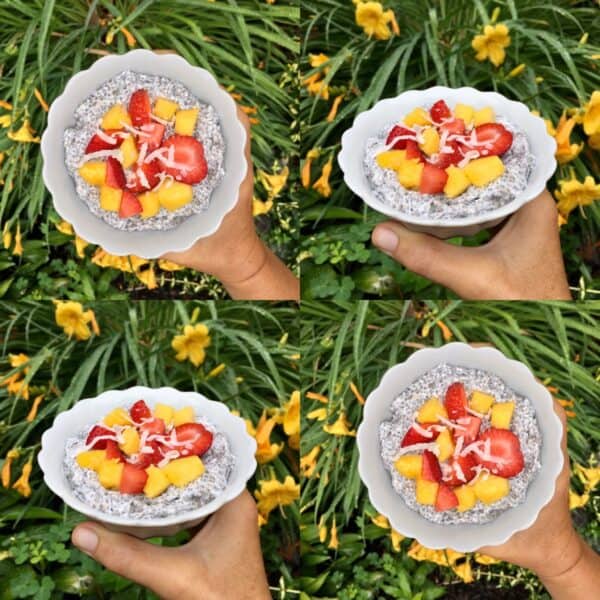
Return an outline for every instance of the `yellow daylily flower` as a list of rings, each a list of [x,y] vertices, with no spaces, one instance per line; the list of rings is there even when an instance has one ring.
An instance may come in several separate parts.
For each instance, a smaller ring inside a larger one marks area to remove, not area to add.
[[[319,455],[321,451],[321,445],[316,445],[305,455],[300,458],[300,469],[303,476],[307,478],[311,478],[316,468],[317,464],[317,460]]]
[[[330,541],[328,547],[328,548],[336,550],[339,546],[339,542],[335,517],[334,517],[330,533]]]
[[[465,556],[463,553],[457,552],[451,549],[442,549],[434,550],[425,547],[415,540],[408,551],[408,555],[415,560],[432,562],[442,566],[453,566],[457,561]]]
[[[276,423],[275,418],[266,418],[266,413],[264,410],[257,425],[254,436],[257,443],[257,447],[255,456],[258,464],[265,464],[275,459],[280,453],[284,447],[283,443],[273,445],[270,441],[270,436]]]
[[[73,301],[55,301],[56,306],[55,311],[55,322],[62,328],[69,338],[75,337],[77,340],[84,341],[88,339],[92,335],[88,323],[99,332],[94,313],[91,309],[84,311],[81,303]]]
[[[43,97],[40,91],[36,88],[34,90],[34,94],[36,98],[45,112],[48,112],[49,108],[48,104],[47,103]]]
[[[0,100],[0,108],[3,108],[7,110],[11,110],[13,109],[13,105],[10,103],[6,101],[2,100]]]
[[[188,360],[196,367],[200,366],[205,360],[205,348],[210,346],[211,340],[208,327],[203,324],[197,324],[195,325],[187,325],[184,327],[183,334],[175,336],[172,341],[171,346],[177,352],[176,359],[180,362]]]
[[[35,130],[31,127],[28,119],[25,119],[20,129],[15,132],[10,132],[7,134],[9,139],[19,142],[24,143],[39,143],[41,139],[40,137],[36,137],[32,134],[35,134]]]
[[[600,132],[593,134],[588,138],[588,144],[592,149],[596,150],[600,150]]]
[[[554,193],[558,201],[557,207],[560,213],[566,217],[573,210],[577,207],[589,205],[596,200],[600,199],[600,184],[597,184],[591,176],[587,176],[583,182],[578,181],[573,175],[570,180],[559,180],[560,189],[556,190]]]
[[[361,406],[365,404],[365,399],[359,391],[355,384],[352,382],[350,382],[349,387],[355,397]]]
[[[570,135],[576,123],[576,119],[573,117],[567,118],[565,113],[563,112],[557,126],[555,136],[554,136],[557,144],[557,148],[555,156],[559,163],[564,164],[574,159],[580,153],[584,146],[584,143],[578,144],[570,144]]]
[[[75,236],[74,241],[77,256],[80,258],[84,258],[85,256],[84,249],[88,246],[88,242],[86,241],[82,238],[78,236]]]
[[[9,224],[10,223],[6,222],[3,229],[2,236],[3,245],[4,249],[8,250],[12,244],[12,234],[10,231]]]
[[[600,467],[592,467],[586,468],[581,465],[576,464],[573,470],[575,475],[577,476],[584,485],[585,491],[593,491],[597,486],[600,482]]]
[[[391,530],[390,534],[392,546],[394,550],[394,551],[399,552],[401,548],[400,544],[405,538],[405,536],[404,536],[395,530],[396,529],[391,528]]]
[[[376,525],[378,527],[385,529],[389,529],[390,527],[389,521],[384,515],[378,514],[374,517],[371,517],[371,519],[372,523]]]
[[[323,430],[327,433],[338,436],[356,436],[356,431],[350,429],[350,424],[346,417],[345,413],[342,411],[339,416],[335,423],[328,425],[323,425]]]
[[[57,230],[65,235],[74,235],[74,233],[73,228],[71,224],[63,220],[57,224],[55,226]]]
[[[321,175],[314,183],[312,186],[321,196],[325,197],[329,197],[332,192],[329,182],[329,178],[331,174],[332,169],[333,157],[330,157],[326,163],[323,167]]]
[[[452,567],[453,572],[465,583],[470,583],[474,581],[470,560],[466,559],[465,561],[460,564],[454,565]]]
[[[272,209],[273,205],[273,200],[262,201],[254,195],[252,203],[252,213],[255,217],[262,214],[266,214]]]
[[[158,287],[158,284],[156,280],[156,275],[153,267],[151,266],[144,270],[136,270],[134,273],[137,279],[143,283],[149,289],[154,289]]]
[[[264,171],[259,169],[257,173],[257,177],[259,181],[263,186],[267,192],[268,196],[268,200],[272,200],[279,196],[286,184],[289,176],[289,169],[287,166],[276,174],[268,174]]]
[[[157,264],[160,269],[164,271],[177,271],[182,270],[185,268],[184,266],[165,259],[159,259]]]
[[[283,427],[287,436],[292,436],[298,434],[300,430],[300,390],[296,390],[292,392],[289,402],[284,406]]]
[[[283,482],[278,481],[274,476],[269,480],[260,480],[258,483],[259,489],[255,490],[254,495],[257,501],[258,511],[266,517],[275,508],[289,505],[299,498],[300,494],[300,485],[296,483],[292,477],[288,475]]]
[[[5,115],[0,116],[0,127],[7,128],[12,124],[12,119],[10,115],[7,114]]]
[[[131,32],[126,28],[121,26],[120,31],[122,33],[126,40],[127,45],[131,48],[136,46],[137,42],[135,38]]]
[[[509,46],[511,42],[508,27],[502,23],[495,25],[487,25],[484,27],[483,34],[477,35],[472,40],[472,47],[476,52],[475,58],[479,61],[490,60],[494,66],[498,67],[505,61],[505,48]]]
[[[25,497],[29,497],[31,494],[31,489],[29,483],[29,478],[31,473],[32,467],[32,463],[31,458],[24,466],[20,477],[12,486],[18,493]]]
[[[303,79],[302,83],[306,87],[309,94],[319,96],[325,100],[329,100],[329,89],[322,79],[327,75],[328,67],[324,67],[321,72],[315,73]],[[318,68],[329,60],[328,56],[322,53],[318,54],[309,54],[309,63],[312,68]]]
[[[9,394],[29,400],[29,387],[25,382],[24,377],[27,375],[29,368],[25,366],[25,368],[1,380],[0,385],[6,387]],[[29,357],[23,353],[18,354],[9,354],[9,363],[13,369],[18,368],[29,361]]]
[[[481,564],[487,565],[500,563],[500,561],[490,556],[479,553],[475,553],[475,561]]]
[[[320,149],[312,149],[308,151],[301,170],[301,182],[304,188],[308,188],[310,185],[310,181],[311,169],[312,161],[316,159],[320,156]]]
[[[213,378],[217,376],[226,369],[226,364],[224,363],[220,363],[208,373],[207,378]]]
[[[589,501],[590,497],[589,493],[586,492],[581,495],[570,489],[569,492],[569,505],[570,511],[585,506]]]
[[[357,2],[355,12],[355,20],[357,25],[363,28],[363,30],[369,37],[373,37],[378,40],[386,40],[390,38],[392,34],[392,30],[390,30],[390,23],[395,33],[399,35],[399,29],[392,9],[384,10],[381,3],[372,1],[366,2]]]
[[[337,114],[340,105],[344,97],[344,94],[339,94],[341,95],[336,96],[328,114],[326,118],[326,122],[333,122]]]
[[[526,63],[522,63],[510,71],[507,77],[512,78],[516,77],[522,73],[526,68]]]
[[[321,516],[318,527],[319,533],[319,539],[321,543],[324,543],[327,537],[327,528],[325,522],[324,516]]]
[[[22,256],[23,253],[22,238],[20,227],[20,223],[17,223],[17,226],[15,234],[15,242],[12,254],[18,256]]]
[[[312,411],[311,411],[307,414],[307,418],[311,420],[315,420],[322,421],[326,419],[327,417],[327,409],[323,408],[319,408],[321,409],[316,409]]]
[[[26,418],[27,423],[28,422],[32,422],[35,418],[37,414],[38,408],[44,397],[43,395],[38,395],[34,400],[31,408]]]
[[[583,123],[584,132],[589,135],[600,133],[600,91],[594,91],[592,94],[588,103],[584,108]]]
[[[10,484],[11,472],[11,467],[12,463],[15,459],[19,457],[19,451],[15,449],[8,450],[8,452],[4,461],[2,469],[0,473],[0,477],[2,484],[4,488],[8,488]]]

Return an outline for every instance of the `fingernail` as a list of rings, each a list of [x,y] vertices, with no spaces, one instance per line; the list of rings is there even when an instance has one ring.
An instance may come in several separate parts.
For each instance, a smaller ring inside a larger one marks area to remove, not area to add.
[[[394,251],[398,243],[398,239],[395,233],[391,230],[385,227],[380,227],[375,229],[373,236],[373,242],[377,247],[386,252],[390,253]]]
[[[88,553],[93,553],[98,545],[98,536],[92,529],[85,527],[77,527],[73,534],[73,543],[81,550]]]

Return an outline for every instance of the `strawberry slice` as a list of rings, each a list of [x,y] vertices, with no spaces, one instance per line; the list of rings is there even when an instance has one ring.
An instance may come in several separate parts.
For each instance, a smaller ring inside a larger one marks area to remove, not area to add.
[[[114,129],[112,130],[106,130],[104,134],[111,136],[114,141],[110,143],[103,139],[98,134],[94,134],[90,140],[85,150],[85,154],[87,154],[99,151],[115,149],[121,146],[123,139],[122,137],[113,137],[113,134],[123,130]]]
[[[458,437],[462,436],[464,441],[464,446],[473,442],[478,438],[481,425],[481,419],[476,416],[467,414],[467,416],[461,417],[456,420],[456,424],[466,429],[453,429],[453,435],[455,443]]]
[[[458,499],[456,495],[450,487],[442,483],[439,486],[435,504],[435,510],[440,512],[452,509],[456,507],[459,503]]]
[[[141,126],[141,130],[150,135],[137,135],[137,143],[138,147],[145,142],[148,146],[147,151],[150,152],[160,147],[162,143],[165,131],[165,127],[162,123],[152,122]]]
[[[133,93],[130,99],[128,109],[132,122],[133,126],[137,127],[151,122],[151,102],[147,91],[143,89],[139,89]]]
[[[507,151],[512,145],[513,137],[512,133],[506,129],[503,125],[496,123],[488,123],[475,127],[475,133],[478,143],[485,142],[489,145],[489,147],[477,145],[476,149],[480,152],[480,156],[501,155]]]
[[[164,142],[163,147],[168,149],[174,146],[174,162],[179,166],[175,167],[165,167],[165,171],[170,174],[177,180],[184,183],[191,184],[199,183],[206,177],[207,171],[207,164],[204,155],[203,145],[197,140],[191,136],[173,135]]]
[[[106,163],[106,173],[105,182],[107,186],[119,189],[124,189],[126,185],[126,178],[121,163],[116,159],[112,157],[108,157]]]
[[[461,456],[450,460],[449,465],[452,470],[450,478],[444,477],[443,480],[445,484],[451,487],[459,486],[472,480],[475,476],[475,468],[478,464],[476,459],[472,453],[470,453],[465,456]],[[459,471],[464,475],[464,479],[459,478]]]
[[[409,159],[418,158],[420,162],[424,162],[423,154],[418,146],[417,142],[412,140],[406,140],[406,145],[405,147],[406,151],[406,158]]]
[[[213,434],[202,425],[198,423],[186,423],[175,428],[177,442],[187,442],[186,446],[178,446],[178,451],[182,456],[191,455],[196,455],[201,456],[209,449],[212,444],[213,438]]]
[[[426,162],[424,166],[419,187],[419,191],[422,193],[433,194],[442,192],[446,183],[448,176],[445,170],[434,165]]]
[[[395,125],[390,131],[386,139],[386,145],[390,144],[394,139],[400,136],[405,136],[410,135],[416,139],[415,132],[399,125]],[[408,141],[414,141],[410,140],[398,139],[391,149],[401,150],[405,149]]]
[[[467,402],[466,393],[463,384],[460,382],[455,382],[448,387],[446,392],[444,404],[449,417],[452,421],[462,417],[466,417],[468,413],[466,412]]]
[[[136,215],[141,213],[143,209],[141,204],[138,199],[137,195],[127,190],[126,189],[123,193],[119,210],[119,218],[129,218]]]
[[[166,451],[163,445],[155,440],[145,442],[145,446],[151,448],[153,452],[141,452],[136,455],[134,459],[129,461],[132,464],[140,468],[144,469],[151,465],[156,465],[162,460]]]
[[[465,123],[463,119],[456,118],[443,124],[439,128],[440,134],[445,131],[450,135],[462,135],[465,133],[466,129]]]
[[[123,467],[119,488],[119,492],[126,494],[137,494],[143,492],[148,476],[144,469],[129,463],[125,463]]]
[[[443,119],[447,119],[452,116],[451,112],[444,100],[439,100],[431,107],[430,111],[430,115],[432,119],[435,123],[440,123]]]
[[[404,447],[420,443],[424,443],[434,441],[439,435],[440,431],[432,431],[430,428],[439,424],[436,423],[423,423],[419,425],[434,435],[427,437],[418,432],[413,426],[408,430],[403,439],[401,443],[401,447]]]
[[[453,140],[451,141],[446,141],[445,145],[453,150],[450,152],[441,152],[428,159],[430,163],[442,169],[446,169],[448,166],[457,164],[464,158],[463,153],[461,150],[461,145]]]
[[[152,416],[151,412],[149,408],[143,399],[142,399],[135,402],[130,409],[130,415],[132,419],[135,423],[140,423],[143,419],[147,419]]]
[[[110,436],[114,439],[116,439],[116,436],[114,432],[102,426],[98,425],[94,425],[88,434],[85,442],[86,446],[90,444],[93,440],[99,437]],[[96,450],[102,450],[106,448],[109,440],[97,440],[91,447],[91,449]]]
[[[143,424],[139,428],[140,434],[145,431],[147,431],[149,435],[163,435],[166,430],[165,424],[163,420],[159,418],[154,418],[154,419]]]
[[[480,435],[479,440],[485,442],[490,439],[490,452],[491,456],[502,460],[502,462],[488,461],[478,458],[479,464],[489,469],[492,473],[501,477],[509,478],[514,476],[521,472],[524,467],[524,459],[520,447],[520,443],[518,438],[512,431],[503,429],[491,428]]]
[[[442,478],[441,468],[440,467],[439,462],[435,454],[428,450],[425,450],[422,455],[422,464],[421,477],[425,480],[435,482],[440,482]]]
[[[129,191],[137,193],[147,191],[157,186],[160,180],[159,174],[162,170],[160,162],[156,159],[148,163],[144,163],[140,166],[134,165],[130,182],[126,186]],[[141,169],[145,177],[146,182],[141,178],[137,169]]]
[[[124,462],[124,458],[123,454],[120,449],[117,442],[113,440],[108,440],[106,443],[105,453],[107,459],[117,459],[121,462]]]

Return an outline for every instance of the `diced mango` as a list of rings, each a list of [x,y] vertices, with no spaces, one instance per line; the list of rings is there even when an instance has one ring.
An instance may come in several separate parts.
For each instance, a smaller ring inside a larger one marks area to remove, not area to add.
[[[473,126],[475,127],[483,124],[495,122],[495,115],[494,111],[491,107],[488,107],[475,111],[473,117]]]
[[[160,210],[160,205],[159,196],[157,191],[148,191],[138,195],[138,200],[142,206],[141,218],[149,218],[155,216]]]
[[[188,204],[193,199],[193,191],[192,186],[181,182],[174,181],[170,184],[164,184],[160,186],[157,193],[161,206],[170,211],[174,211]]]
[[[88,183],[95,186],[101,186],[104,184],[106,177],[106,163],[101,161],[91,161],[83,164],[78,171],[80,176]]]
[[[157,418],[162,419],[167,426],[172,423],[175,411],[171,406],[163,404],[157,403],[154,408],[153,415]]]
[[[406,150],[390,150],[382,152],[376,156],[376,162],[381,168],[385,168],[397,170],[401,166],[402,162],[406,159]]]
[[[122,129],[124,123],[130,126],[132,125],[131,119],[127,110],[123,105],[113,105],[104,116],[101,123],[101,127],[105,130],[112,129]]]
[[[76,462],[83,468],[87,468],[96,471],[99,467],[102,462],[106,457],[105,450],[90,450],[79,453],[76,457]]]
[[[118,489],[120,484],[123,468],[123,463],[115,459],[108,460],[104,459],[100,464],[97,472],[99,481],[102,486],[107,489]]]
[[[122,165],[124,168],[128,168],[132,166],[137,160],[139,155],[135,141],[132,135],[129,135],[123,142],[120,148],[122,160]]]
[[[130,425],[132,421],[127,411],[124,408],[120,407],[116,408],[104,417],[103,421],[107,426],[112,427],[116,425],[124,426],[125,425]]]
[[[433,505],[436,499],[439,486],[438,483],[421,479],[417,479],[415,494],[417,502],[426,505]]]
[[[424,166],[417,158],[405,160],[397,170],[397,178],[400,184],[407,189],[415,189],[419,187]]]
[[[472,487],[477,499],[486,504],[492,504],[504,497],[509,493],[510,487],[508,479],[493,475],[484,476],[479,476],[476,482]]]
[[[420,476],[422,468],[422,459],[421,455],[406,454],[401,456],[395,461],[394,465],[399,474],[411,479],[416,479]]]
[[[151,464],[146,470],[148,478],[144,487],[143,492],[147,497],[152,498],[159,496],[169,487],[170,481],[164,472],[159,468]]]
[[[438,416],[442,416],[444,418],[448,418],[447,412],[444,406],[439,399],[432,397],[423,404],[419,410],[416,421],[420,423],[432,423],[438,421]]]
[[[122,190],[110,187],[111,186],[102,185],[100,189],[100,199],[99,199],[101,208],[106,211],[118,211],[120,207],[123,192]]]
[[[198,478],[204,473],[205,469],[201,459],[197,456],[192,456],[188,457],[175,459],[161,469],[171,483],[179,487],[183,487]]]
[[[173,418],[173,423],[175,427],[182,424],[194,422],[194,410],[192,406],[188,406],[181,409],[175,411]]]
[[[120,449],[127,455],[131,455],[136,453],[139,451],[140,443],[140,437],[138,432],[135,427],[129,427],[120,432],[123,438],[123,442],[119,444]]]
[[[479,187],[483,187],[501,176],[505,170],[504,164],[498,156],[489,156],[473,160],[468,163],[464,170],[466,175],[470,182]]]
[[[509,429],[515,406],[515,402],[508,402],[496,403],[492,406],[491,415],[491,426],[494,428],[505,429]]]
[[[460,512],[464,512],[472,508],[476,504],[477,498],[473,487],[465,484],[454,489],[454,492],[458,499],[459,503],[456,509]]]
[[[198,108],[192,108],[194,109],[178,110],[175,115],[175,134],[184,135],[192,136],[195,128],[199,110]]]
[[[469,403],[471,409],[482,414],[487,414],[491,407],[494,402],[494,397],[478,390],[474,390],[472,394]]]
[[[473,107],[469,105],[459,103],[455,105],[454,112],[454,116],[459,119],[463,120],[466,126],[469,126],[473,119],[475,111]]]
[[[412,111],[405,117],[403,121],[406,126],[411,127],[414,125],[418,125],[423,126],[431,124],[431,119],[429,114],[424,108],[418,107]]]
[[[452,165],[445,169],[448,176],[448,178],[444,187],[444,193],[450,198],[456,197],[463,193],[470,185],[470,181],[466,175],[463,169],[453,165]]]
[[[455,447],[451,433],[448,429],[444,429],[439,435],[435,441],[439,450],[438,458],[440,462],[446,461],[453,454]]]
[[[167,99],[162,97],[156,99],[153,111],[153,114],[163,120],[170,121],[179,107],[178,103]]]
[[[424,153],[430,156],[435,153],[439,152],[440,144],[440,137],[438,132],[435,127],[431,127],[424,129],[421,133],[423,137],[423,143],[419,144],[419,146]]]

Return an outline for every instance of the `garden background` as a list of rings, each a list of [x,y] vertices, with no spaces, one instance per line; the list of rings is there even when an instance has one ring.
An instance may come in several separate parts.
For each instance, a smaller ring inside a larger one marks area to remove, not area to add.
[[[302,95],[300,104],[302,185],[306,188],[301,205],[303,222],[302,255],[303,297],[308,299],[331,298],[342,299],[366,297],[445,298],[452,294],[445,289],[408,271],[370,245],[370,234],[376,223],[385,219],[352,194],[345,185],[337,161],[341,136],[359,113],[372,107],[379,99],[395,96],[408,89],[423,89],[434,85],[467,86],[499,92],[539,112],[557,141],[559,168],[547,187],[559,200],[561,241],[572,292],[577,297],[597,298],[600,293],[600,258],[598,244],[600,226],[600,174],[600,119],[596,118],[593,131],[584,132],[582,119],[586,109],[591,114],[591,95],[600,88],[600,7],[597,0],[474,0],[470,2],[443,0],[414,0],[371,2],[323,0],[302,3]],[[485,231],[472,239],[455,239],[455,244],[478,244],[488,239]],[[600,105],[600,92],[595,93],[594,106]],[[483,35],[486,24],[495,27]]]

